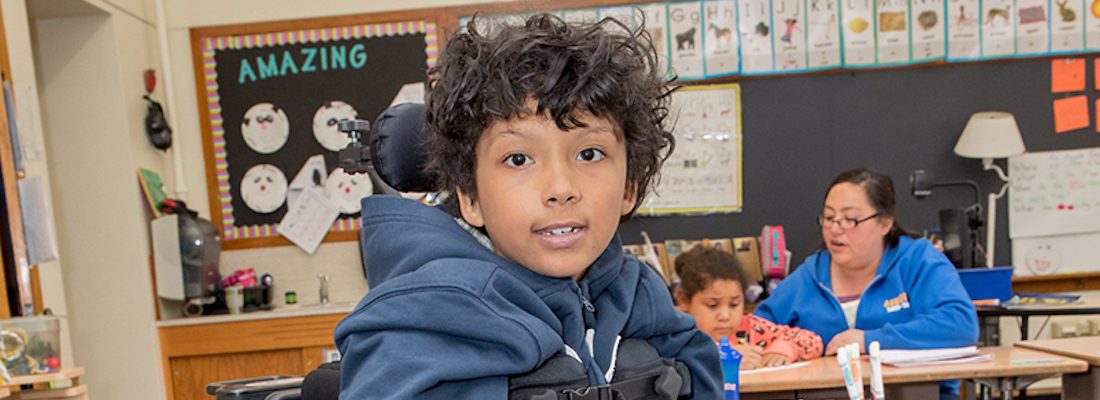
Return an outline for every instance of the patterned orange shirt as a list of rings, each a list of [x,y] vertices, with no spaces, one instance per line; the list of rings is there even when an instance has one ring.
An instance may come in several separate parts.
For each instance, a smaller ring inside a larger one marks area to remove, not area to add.
[[[763,354],[776,353],[785,355],[795,362],[821,357],[824,349],[823,342],[819,335],[811,331],[790,326],[776,324],[754,315],[744,315],[737,332],[747,332],[747,344],[763,347]],[[737,338],[731,338],[735,343]]]

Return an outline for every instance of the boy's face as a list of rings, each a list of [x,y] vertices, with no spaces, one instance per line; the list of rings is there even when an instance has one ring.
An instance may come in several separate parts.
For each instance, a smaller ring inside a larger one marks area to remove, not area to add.
[[[541,114],[495,122],[483,133],[478,143],[476,173],[478,198],[475,202],[461,190],[457,191],[463,218],[473,226],[485,226],[497,254],[543,275],[579,279],[611,241],[621,217],[633,208],[635,196],[632,185],[627,183],[627,153],[625,145],[614,132],[615,126],[609,119],[585,115],[579,119],[588,126],[565,131],[560,130],[548,115]],[[527,107],[533,111],[538,104],[529,100]]]
[[[734,335],[741,322],[744,312],[743,289],[740,282],[727,279],[718,279],[709,284],[702,290],[694,294],[690,299],[686,299],[681,291],[679,299],[680,303],[685,305],[685,312],[695,317],[699,329],[707,333],[716,341],[720,341],[720,337],[729,337]],[[731,339],[731,343],[736,343],[736,339]]]

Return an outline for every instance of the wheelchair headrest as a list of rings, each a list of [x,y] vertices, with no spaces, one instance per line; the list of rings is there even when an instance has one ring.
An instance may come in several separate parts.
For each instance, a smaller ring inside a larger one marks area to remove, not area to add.
[[[418,103],[402,103],[390,107],[380,114],[371,128],[369,143],[372,163],[380,178],[391,187],[401,192],[427,192],[435,189],[433,180],[422,173],[426,157],[420,146],[424,137],[425,105]]]

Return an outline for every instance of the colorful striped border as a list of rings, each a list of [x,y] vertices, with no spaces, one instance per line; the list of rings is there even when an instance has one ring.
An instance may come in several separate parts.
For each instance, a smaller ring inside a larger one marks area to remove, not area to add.
[[[312,43],[329,41],[413,34],[425,34],[427,65],[430,69],[437,61],[439,48],[436,23],[431,21],[411,21],[396,23],[348,26],[335,28],[291,31],[251,35],[204,38],[202,52],[206,91],[210,120],[219,200],[222,218],[223,239],[227,240],[278,236],[276,224],[269,224],[235,227],[231,199],[227,157],[225,145],[223,121],[218,90],[215,54],[218,50],[250,48],[302,43]],[[361,226],[360,218],[337,219],[331,229],[337,231],[347,231],[358,230]]]

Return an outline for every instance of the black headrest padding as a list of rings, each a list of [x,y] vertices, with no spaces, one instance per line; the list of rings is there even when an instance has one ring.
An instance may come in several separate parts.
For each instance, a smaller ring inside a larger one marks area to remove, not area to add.
[[[369,141],[372,162],[381,179],[398,191],[407,192],[427,192],[435,189],[433,180],[424,175],[425,154],[421,150],[420,145],[424,136],[425,106],[419,103],[403,103],[390,107],[381,113],[372,126]]]

